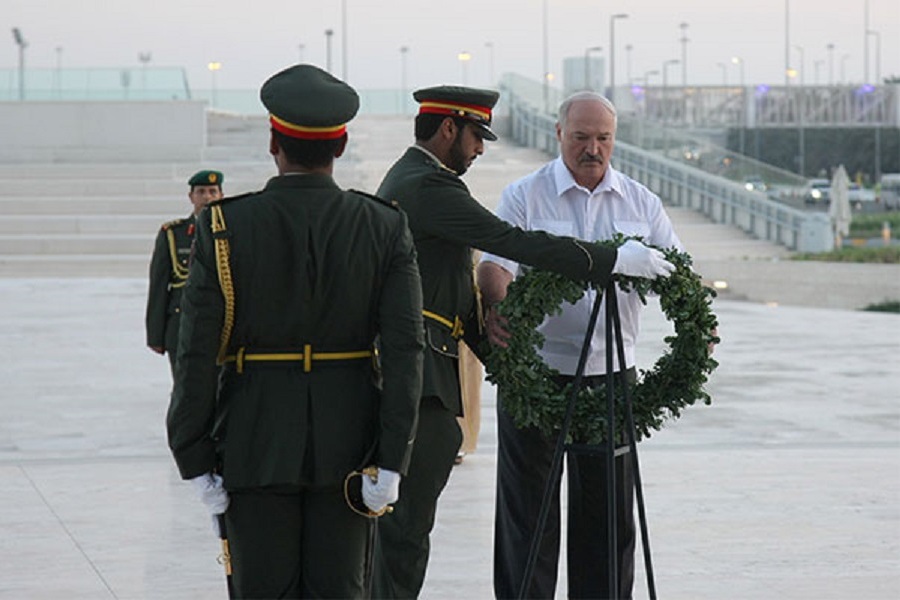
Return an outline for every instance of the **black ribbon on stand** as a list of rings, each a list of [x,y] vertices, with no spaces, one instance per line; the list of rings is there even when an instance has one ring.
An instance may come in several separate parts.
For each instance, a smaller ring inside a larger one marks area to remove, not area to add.
[[[558,437],[548,476],[523,578],[517,597],[521,600],[527,598],[550,508],[552,495],[558,493],[557,483],[560,479],[563,456],[567,447],[566,441],[571,423],[602,301],[604,294],[608,298],[606,306],[606,381],[607,403],[607,440],[604,445],[607,458],[607,507],[609,518],[608,535],[609,577],[609,598],[618,598],[618,559],[616,532],[616,494],[615,459],[617,452],[615,444],[615,371],[613,363],[613,335],[615,340],[619,365],[625,366],[624,351],[615,283],[611,280],[604,293],[596,294],[572,384],[572,390]],[[650,600],[656,600],[656,595],[639,466],[637,457],[636,436],[629,385],[622,377],[620,383],[623,387],[629,445],[625,450],[631,453],[642,540],[644,560]]]

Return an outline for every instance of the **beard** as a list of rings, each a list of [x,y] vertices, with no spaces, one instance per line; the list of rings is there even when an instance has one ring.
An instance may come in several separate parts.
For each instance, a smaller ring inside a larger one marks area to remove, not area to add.
[[[462,132],[461,130],[454,140],[449,150],[449,154],[447,164],[446,166],[453,170],[458,176],[462,176],[467,171],[469,164],[468,158],[465,154],[462,147]]]

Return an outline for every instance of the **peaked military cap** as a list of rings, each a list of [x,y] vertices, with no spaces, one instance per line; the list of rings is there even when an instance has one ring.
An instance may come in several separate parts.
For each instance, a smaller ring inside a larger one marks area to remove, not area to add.
[[[346,132],[346,125],[357,113],[359,106],[359,97],[352,87],[323,70],[308,64],[299,64],[283,70],[269,78],[263,85],[260,91],[261,101],[270,114],[270,123],[275,130],[291,137],[310,140],[324,140],[341,138]]]
[[[490,128],[492,117],[492,110],[499,97],[499,93],[493,90],[481,89],[467,87],[442,85],[418,90],[413,93],[413,97],[420,105],[419,114],[435,114],[461,117],[475,124],[478,128],[483,138],[492,141],[496,140],[497,136]]]
[[[213,170],[202,170],[192,175],[188,182],[189,186],[203,186],[212,185],[221,186],[223,182],[224,178],[223,174],[221,172]]]

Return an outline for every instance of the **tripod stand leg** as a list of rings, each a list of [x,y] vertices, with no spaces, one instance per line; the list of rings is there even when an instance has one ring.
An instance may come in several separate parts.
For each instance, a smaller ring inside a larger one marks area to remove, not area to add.
[[[521,600],[527,598],[538,556],[539,551],[551,504],[550,500],[553,493],[557,493],[556,483],[559,479],[566,440],[570,428],[575,405],[585,368],[591,341],[595,329],[603,294],[598,292],[594,302],[572,386],[572,392],[569,399],[563,423],[557,441],[544,491],[537,523],[534,531],[524,574],[517,597]]]
[[[627,382],[622,381],[626,418],[629,435],[629,442],[638,512],[644,561],[648,587],[648,593],[650,600],[656,600],[655,579],[652,564],[646,515],[637,449],[636,434],[630,390]],[[607,314],[613,314],[613,328],[615,333],[619,364],[624,366],[624,347],[622,339],[621,324],[616,295],[613,289],[607,302]],[[607,338],[610,330],[609,322],[607,322]],[[613,304],[613,310],[608,309]],[[608,385],[608,389],[612,386]]]

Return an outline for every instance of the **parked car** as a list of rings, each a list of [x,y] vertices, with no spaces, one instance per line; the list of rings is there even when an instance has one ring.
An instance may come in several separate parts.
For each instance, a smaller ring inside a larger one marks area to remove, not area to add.
[[[874,190],[865,188],[855,183],[850,183],[848,190],[848,198],[851,203],[872,202],[876,202],[876,195]]]
[[[744,179],[743,185],[746,190],[751,191],[767,192],[768,186],[762,178],[758,176],[749,176]]]
[[[830,201],[830,188],[831,184],[830,180],[822,178],[810,179],[803,195],[805,204],[823,204],[827,205]]]
[[[882,175],[880,183],[880,200],[887,209],[900,209],[900,173],[886,173]]]

